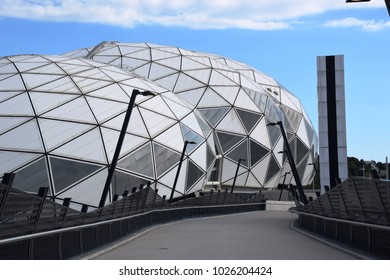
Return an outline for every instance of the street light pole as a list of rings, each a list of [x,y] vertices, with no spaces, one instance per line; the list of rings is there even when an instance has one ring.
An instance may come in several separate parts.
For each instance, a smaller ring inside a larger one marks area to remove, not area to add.
[[[104,207],[109,192],[109,188],[116,168],[117,163],[123,143],[126,133],[128,125],[135,102],[136,96],[140,94],[144,96],[154,96],[154,94],[149,91],[145,91],[141,92],[137,89],[133,89],[124,120],[123,122],[121,131],[118,140],[114,154],[108,173],[103,191],[99,205],[99,208]]]
[[[291,172],[290,170],[289,172],[285,172],[283,181],[282,186],[279,197],[279,202],[281,199],[282,194],[285,184],[285,182],[287,174],[290,174]]]
[[[238,162],[235,174],[233,181],[232,187],[231,189],[231,193],[232,195],[235,186],[236,180],[238,173],[241,161],[246,161],[246,159],[244,159],[240,158],[238,161]]]
[[[283,139],[286,144],[286,150],[287,158],[289,162],[291,169],[296,185],[299,195],[300,200],[305,206],[308,202],[307,199],[303,191],[303,189],[299,176],[297,169],[295,165],[293,156],[289,145],[287,136],[284,129],[283,123],[280,121],[276,122],[275,122],[267,124],[267,126],[274,126],[278,125],[281,131]]]
[[[176,186],[180,172],[181,168],[185,153],[187,145],[190,144],[196,144],[196,142],[192,141],[187,141],[187,139],[184,143],[184,145],[181,156],[179,163],[177,172],[175,178],[171,193],[170,197],[169,202],[172,203],[173,196],[176,188]]]

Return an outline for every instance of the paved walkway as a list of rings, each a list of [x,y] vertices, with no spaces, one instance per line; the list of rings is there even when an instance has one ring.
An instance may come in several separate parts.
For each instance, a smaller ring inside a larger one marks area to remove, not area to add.
[[[358,259],[345,252],[298,232],[291,227],[292,222],[296,219],[298,215],[283,211],[258,211],[233,215],[213,217],[198,219],[193,219],[157,226],[129,238],[126,242],[122,242],[114,248],[105,249],[102,253],[88,257],[93,259],[114,260],[152,260],[210,260],[214,259],[225,260],[231,259],[236,260],[260,259],[277,260],[337,260]]]

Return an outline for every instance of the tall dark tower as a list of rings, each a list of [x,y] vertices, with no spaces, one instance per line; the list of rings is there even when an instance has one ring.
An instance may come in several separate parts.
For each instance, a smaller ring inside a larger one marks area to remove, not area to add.
[[[321,192],[324,192],[326,186],[333,188],[337,183],[338,179],[344,180],[348,178],[347,154],[346,131],[345,93],[344,78],[344,55],[338,55],[336,56],[321,56],[317,57],[317,83],[318,103],[319,125],[320,168]]]

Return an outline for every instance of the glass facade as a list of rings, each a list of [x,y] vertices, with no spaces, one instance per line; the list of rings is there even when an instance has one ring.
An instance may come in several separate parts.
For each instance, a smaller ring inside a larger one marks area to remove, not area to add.
[[[278,152],[284,150],[285,144],[278,127],[266,125],[272,122],[283,121],[303,184],[310,183],[314,175],[313,167],[307,164],[314,161],[317,153],[318,140],[312,124],[298,99],[272,78],[249,66],[220,56],[171,47],[142,43],[105,42],[96,47],[81,49],[59,56],[31,55],[20,55],[0,58],[0,173],[16,172],[15,186],[26,191],[36,192],[40,185],[50,187],[50,195],[55,199],[71,197],[74,204],[87,203],[92,209],[98,205],[108,168],[111,163],[130,97],[134,89],[151,91],[157,95],[153,97],[137,96],[111,188],[108,203],[113,196],[140,184],[149,182],[163,194],[170,194],[185,140],[197,142],[187,146],[175,197],[204,189],[208,181],[218,182],[222,185],[228,185],[232,183],[237,164],[242,158],[236,187],[273,188],[283,179],[284,173],[290,170],[286,157]]]

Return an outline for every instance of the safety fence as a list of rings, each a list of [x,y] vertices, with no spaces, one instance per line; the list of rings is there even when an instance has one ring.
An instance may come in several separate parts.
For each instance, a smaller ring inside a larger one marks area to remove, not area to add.
[[[310,202],[305,206],[291,208],[290,212],[299,214],[298,225],[303,228],[332,239],[350,245],[379,258],[390,259],[390,182],[361,177],[351,177],[334,188],[323,194],[315,200]]]
[[[121,195],[114,195],[112,203],[104,207],[91,211],[84,205],[79,212],[69,207],[71,198],[64,199],[63,205],[51,201],[47,196],[48,188],[41,188],[37,195],[29,194],[11,187],[12,183],[12,174],[6,174],[0,186],[0,259],[69,259],[94,250],[109,243],[125,237],[145,227],[188,218],[200,217],[261,210],[265,209],[264,197],[260,192],[242,196],[225,191],[221,191],[202,193],[198,196],[169,203],[164,196],[162,197],[148,185],[133,189],[130,193],[126,191]]]

